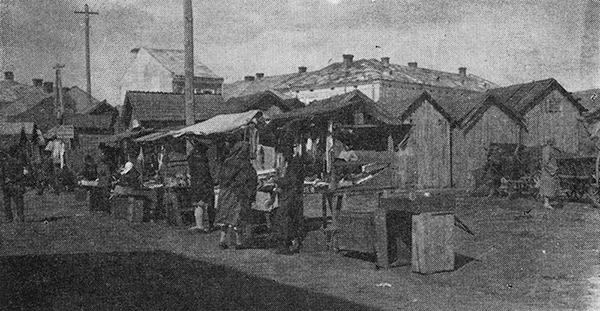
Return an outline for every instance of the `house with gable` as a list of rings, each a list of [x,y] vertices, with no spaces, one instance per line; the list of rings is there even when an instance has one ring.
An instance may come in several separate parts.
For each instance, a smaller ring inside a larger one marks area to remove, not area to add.
[[[493,89],[489,92],[497,102],[509,108],[523,119],[527,129],[522,135],[522,143],[527,146],[543,145],[550,138],[555,139],[555,147],[567,152],[577,153],[580,149],[580,144],[584,136],[584,129],[581,120],[587,109],[568,92],[553,78]]]
[[[120,87],[120,102],[124,101],[127,91],[170,92],[182,94],[184,89],[184,51],[175,49],[160,49],[141,47],[132,49],[133,59],[121,80]],[[194,66],[194,94],[221,94],[222,86],[224,79],[215,74],[210,68],[196,60]]]

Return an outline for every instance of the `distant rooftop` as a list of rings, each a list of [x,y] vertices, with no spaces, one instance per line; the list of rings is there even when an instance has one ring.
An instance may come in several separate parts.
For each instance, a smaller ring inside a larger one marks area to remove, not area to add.
[[[178,76],[184,76],[184,51],[176,49],[161,49],[142,47],[132,49],[132,53],[138,53],[140,49],[144,49],[170,72]],[[197,60],[194,61],[194,76],[198,77],[218,79],[222,79],[206,66]]]
[[[417,63],[412,62],[407,65],[391,64],[389,58],[375,59],[361,59],[354,61],[352,55],[344,55],[343,61],[331,64],[321,69],[313,71],[307,71],[305,66],[296,73],[271,76],[253,76],[243,80],[225,84],[222,89],[225,97],[246,95],[266,90],[277,90],[281,91],[314,89],[344,85],[357,85],[379,80],[432,86],[437,87],[454,88],[475,91],[485,91],[499,86],[494,83],[475,75],[467,73],[467,68],[462,67],[454,73],[418,67]]]

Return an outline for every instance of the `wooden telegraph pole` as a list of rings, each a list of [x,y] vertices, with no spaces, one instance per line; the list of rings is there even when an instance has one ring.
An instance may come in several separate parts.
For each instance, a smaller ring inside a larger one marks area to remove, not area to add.
[[[86,54],[86,72],[87,84],[88,102],[91,106],[92,102],[91,79],[91,72],[90,49],[90,15],[97,15],[100,13],[90,11],[88,4],[85,4],[84,11],[75,11],[74,14],[85,14],[85,24]]]
[[[62,93],[62,84],[61,69],[66,66],[62,64],[57,64],[52,68],[56,70],[55,83],[55,106],[57,110],[56,112],[56,116],[59,125],[63,125],[64,107],[64,103]]]
[[[185,105],[185,119],[187,127],[195,123],[194,106],[194,88],[193,84],[194,76],[194,59],[193,28],[193,13],[192,0],[183,0],[184,14],[184,47],[185,59],[184,63],[185,83],[184,89]],[[191,145],[189,142],[187,145],[188,152],[191,152]]]

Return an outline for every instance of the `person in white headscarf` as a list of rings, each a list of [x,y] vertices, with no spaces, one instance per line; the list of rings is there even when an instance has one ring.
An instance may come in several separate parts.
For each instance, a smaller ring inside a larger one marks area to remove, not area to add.
[[[124,169],[120,172],[120,176],[119,180],[118,185],[125,187],[138,188],[140,184],[139,177],[140,177],[140,173],[136,170],[132,162],[127,162],[124,167]]]

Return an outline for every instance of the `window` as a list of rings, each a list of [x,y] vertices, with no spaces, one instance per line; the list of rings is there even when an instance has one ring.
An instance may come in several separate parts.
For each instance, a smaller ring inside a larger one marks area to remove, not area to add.
[[[560,100],[559,100],[555,98],[548,98],[546,101],[546,112],[549,113],[556,113],[561,112],[561,105]]]
[[[354,114],[354,124],[357,125],[361,125],[365,123],[364,116],[364,114],[363,113],[359,111],[355,111]]]

